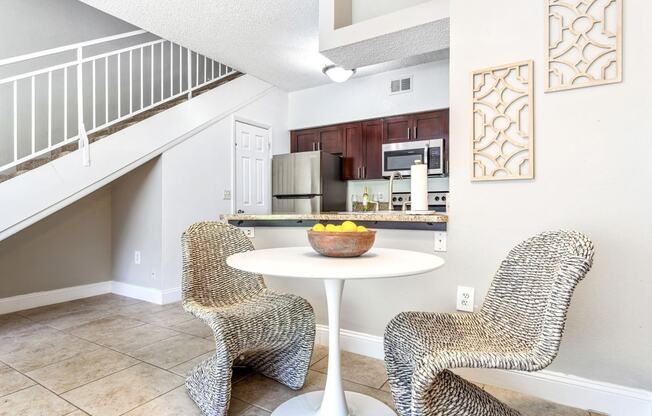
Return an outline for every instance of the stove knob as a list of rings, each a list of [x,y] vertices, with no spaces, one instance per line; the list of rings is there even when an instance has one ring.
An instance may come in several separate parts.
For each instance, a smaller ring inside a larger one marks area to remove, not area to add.
[[[442,196],[441,199],[442,201],[446,201],[446,196]]]
[[[392,199],[393,202],[396,202],[397,200],[396,196],[395,198],[394,196]]]
[[[403,200],[402,196],[401,198],[400,196],[398,199],[399,202],[402,202]]]
[[[435,201],[439,201],[440,199],[439,195],[438,197],[437,195],[435,198]]]

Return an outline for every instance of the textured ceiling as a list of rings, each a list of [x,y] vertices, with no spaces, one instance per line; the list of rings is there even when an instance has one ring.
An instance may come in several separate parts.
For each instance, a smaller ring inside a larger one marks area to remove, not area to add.
[[[81,0],[90,5],[162,37],[176,42],[289,91],[312,87],[330,82],[320,71],[330,61],[319,53],[318,0],[164,0]],[[367,75],[411,63],[408,58],[394,63],[376,65],[359,71],[359,75]]]

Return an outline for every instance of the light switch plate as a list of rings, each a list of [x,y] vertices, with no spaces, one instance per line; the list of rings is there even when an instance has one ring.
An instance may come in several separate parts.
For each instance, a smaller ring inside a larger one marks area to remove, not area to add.
[[[244,233],[248,238],[254,238],[255,236],[255,232],[254,227],[239,227]]]
[[[459,311],[470,312],[474,312],[474,288],[470,287],[458,286],[457,290],[457,294],[456,309]]]
[[[223,197],[224,200],[231,200],[232,196],[231,195],[231,191],[229,190],[224,190]]]
[[[137,250],[134,253],[134,264],[139,265],[141,264],[141,252]]]
[[[435,231],[435,249],[434,247],[435,252],[446,252],[447,250],[447,232],[443,231]]]

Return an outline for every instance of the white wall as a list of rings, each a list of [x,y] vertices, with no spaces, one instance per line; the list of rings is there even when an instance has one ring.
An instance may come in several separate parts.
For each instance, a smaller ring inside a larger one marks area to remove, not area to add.
[[[439,61],[363,77],[354,78],[342,84],[332,83],[317,87],[291,92],[289,96],[289,126],[291,130],[295,129],[325,125],[343,122],[361,120],[406,113],[445,108],[449,107],[449,61]],[[406,77],[413,76],[413,92],[390,95],[390,80]]]
[[[652,130],[649,122],[652,106],[649,70],[652,66],[652,55],[648,54],[650,35],[645,19],[652,14],[652,1],[624,2],[624,83],[549,94],[543,93],[544,25],[544,4],[512,0],[471,0],[463,2],[451,2],[451,175],[452,209],[449,227],[448,264],[438,276],[441,280],[461,279],[476,287],[478,293],[484,293],[498,261],[514,243],[542,230],[564,228],[581,230],[593,240],[597,249],[593,269],[577,289],[569,313],[567,327],[559,356],[550,369],[588,378],[652,390],[652,283],[650,279],[652,232],[649,156],[652,152]],[[470,182],[470,73],[474,70],[526,59],[535,59],[535,135],[536,179],[529,181],[476,183]]]
[[[129,284],[160,289],[161,259],[162,191],[162,158],[158,157],[113,182],[110,186],[112,194],[111,214],[112,254],[112,280]],[[141,257],[141,264],[135,264],[135,251],[140,251]]]
[[[287,93],[275,87],[264,96],[227,117],[166,152],[162,156],[162,290],[180,288],[181,280],[181,247],[180,236],[190,225],[198,221],[219,219],[220,214],[231,213],[231,201],[223,199],[224,190],[231,190],[232,170],[232,156],[233,116],[272,126],[272,149],[275,154],[289,152],[289,146],[287,122]]]
[[[358,23],[358,22],[380,16],[429,1],[430,0],[369,0],[352,0],[351,10],[352,14],[352,24]]]
[[[109,189],[102,188],[43,220],[0,242],[0,299],[34,292],[51,290],[111,280],[111,194]],[[0,205],[8,203],[4,200]]]

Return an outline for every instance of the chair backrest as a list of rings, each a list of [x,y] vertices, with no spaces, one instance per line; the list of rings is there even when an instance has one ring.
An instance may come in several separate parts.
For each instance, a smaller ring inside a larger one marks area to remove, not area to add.
[[[549,364],[556,356],[564,329],[566,315],[574,289],[579,281],[586,275],[592,264],[594,249],[592,242],[581,233],[572,231],[544,232],[519,244],[511,250],[498,269],[479,314],[491,327],[509,337],[519,345],[534,352],[541,361],[541,369]]]
[[[237,303],[252,296],[265,288],[262,276],[233,269],[226,264],[226,258],[233,254],[253,250],[254,248],[250,240],[236,227],[221,222],[199,222],[190,227],[182,234],[183,256],[183,276],[182,287],[184,303],[188,301],[194,301],[200,304],[217,306]]]

